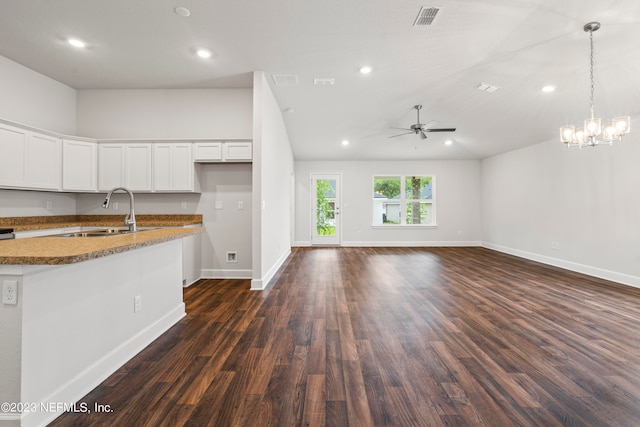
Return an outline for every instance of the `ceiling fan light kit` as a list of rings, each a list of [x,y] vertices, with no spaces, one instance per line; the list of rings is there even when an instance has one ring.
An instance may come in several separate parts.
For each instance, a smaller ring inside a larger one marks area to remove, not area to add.
[[[417,112],[417,123],[412,125],[408,128],[393,128],[407,131],[407,132],[395,135],[390,136],[387,138],[392,138],[404,135],[413,134],[419,135],[421,139],[427,139],[426,132],[455,132],[456,128],[425,128],[426,125],[421,123],[420,122],[419,112],[423,105],[416,105],[413,107]]]
[[[586,24],[583,28],[585,32],[589,32],[590,42],[590,89],[591,117],[585,120],[583,128],[577,128],[571,124],[560,128],[560,136],[561,142],[565,143],[568,147],[596,146],[602,143],[612,145],[614,141],[621,141],[623,136],[630,132],[630,116],[622,116],[613,118],[611,122],[605,125],[603,131],[601,118],[595,118],[594,97],[594,76],[593,78],[594,60],[593,33],[600,28],[600,22],[591,22]],[[601,135],[601,139],[597,139]]]

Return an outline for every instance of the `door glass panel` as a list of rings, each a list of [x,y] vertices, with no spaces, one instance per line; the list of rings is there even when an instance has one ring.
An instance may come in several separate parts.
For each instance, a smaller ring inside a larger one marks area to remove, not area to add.
[[[336,193],[336,179],[317,179],[316,184],[316,234],[319,236],[336,236],[336,215],[335,211]]]

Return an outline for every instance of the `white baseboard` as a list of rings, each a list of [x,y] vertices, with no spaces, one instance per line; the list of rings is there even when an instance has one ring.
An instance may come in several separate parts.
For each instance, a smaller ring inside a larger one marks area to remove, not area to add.
[[[338,246],[349,247],[435,247],[439,246],[450,247],[459,246],[463,247],[474,246],[481,246],[481,241],[344,241]],[[295,241],[292,247],[309,247],[313,246],[310,241]]]
[[[486,248],[549,265],[559,267],[568,270],[599,278],[631,286],[640,288],[640,277],[630,275],[573,262],[551,257],[489,243],[483,241],[482,246]]]
[[[348,247],[457,247],[481,246],[481,241],[343,241],[341,246]]]
[[[181,302],[178,306],[150,325],[136,334],[72,378],[49,396],[42,400],[43,403],[54,402],[52,403],[64,402],[70,404],[76,401],[76,408],[81,408],[79,400],[99,385],[112,374],[185,316],[185,304]],[[33,427],[46,425],[63,413],[61,412],[38,412],[23,413],[19,425],[23,427]]]
[[[267,273],[263,275],[261,279],[253,279],[251,283],[251,290],[264,290],[268,285],[271,279],[274,277],[278,270],[284,263],[290,254],[292,249],[288,248],[281,255],[267,272]]]
[[[206,279],[252,279],[252,270],[248,269],[238,269],[234,270],[228,269],[201,269],[201,278]]]

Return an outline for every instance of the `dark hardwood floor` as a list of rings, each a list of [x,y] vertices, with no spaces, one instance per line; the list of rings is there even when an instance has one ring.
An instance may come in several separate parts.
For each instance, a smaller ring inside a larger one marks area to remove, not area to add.
[[[203,280],[185,290],[187,316],[83,399],[91,408],[95,402],[112,407],[112,413],[66,413],[50,425],[55,426],[476,426],[640,426],[640,290],[478,248],[297,248],[266,291],[250,291],[248,280]]]

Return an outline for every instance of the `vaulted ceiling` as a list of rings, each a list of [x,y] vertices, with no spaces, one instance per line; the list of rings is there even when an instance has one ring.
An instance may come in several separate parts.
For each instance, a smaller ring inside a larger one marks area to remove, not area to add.
[[[595,92],[596,114],[605,117],[640,114],[640,1],[634,0],[452,0],[429,1],[351,0],[346,1],[254,0],[215,1],[209,0],[2,0],[0,19],[0,55],[77,89],[145,88],[160,89],[251,87],[253,70],[264,72],[281,107],[295,157],[301,160],[328,159],[478,159],[558,138],[559,126],[583,121],[589,114],[589,34],[583,31],[584,24],[598,20],[603,27],[595,33]],[[456,127],[456,133],[429,133],[426,141],[413,134],[392,138],[388,137],[403,132],[392,127],[406,128],[416,122],[414,105],[421,104],[420,121],[434,127]],[[415,26],[415,21],[422,7],[439,9],[431,25]],[[71,48],[65,40],[75,36],[88,44],[81,50]],[[212,58],[203,59],[194,54],[199,47],[211,50]],[[477,89],[482,82],[498,87],[493,93]],[[175,13],[176,6],[190,10],[189,17]],[[373,68],[367,76],[358,71],[363,64]],[[331,79],[334,84],[314,84],[314,79]],[[556,86],[554,93],[541,92],[544,85]]]

